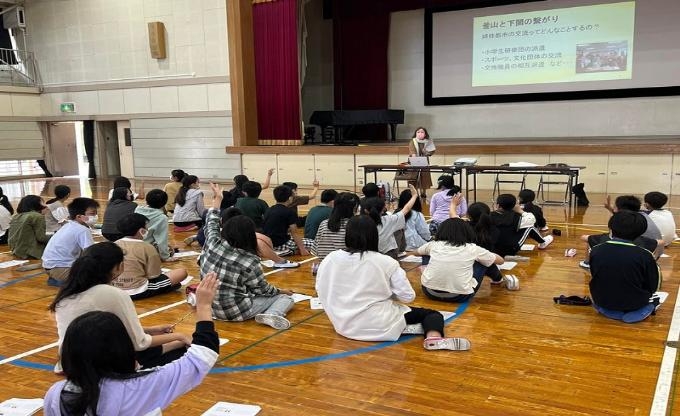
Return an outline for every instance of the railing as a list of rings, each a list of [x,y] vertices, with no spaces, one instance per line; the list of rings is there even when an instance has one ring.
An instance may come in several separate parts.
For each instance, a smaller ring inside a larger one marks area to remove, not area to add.
[[[34,55],[32,52],[21,50],[0,48],[0,85],[26,86],[41,87],[41,82]]]

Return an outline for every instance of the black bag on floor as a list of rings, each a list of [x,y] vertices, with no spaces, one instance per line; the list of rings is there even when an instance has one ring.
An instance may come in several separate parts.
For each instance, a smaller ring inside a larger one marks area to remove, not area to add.
[[[577,200],[577,206],[589,206],[589,201],[585,192],[584,187],[584,183],[579,183],[572,188],[572,193],[576,196]]]

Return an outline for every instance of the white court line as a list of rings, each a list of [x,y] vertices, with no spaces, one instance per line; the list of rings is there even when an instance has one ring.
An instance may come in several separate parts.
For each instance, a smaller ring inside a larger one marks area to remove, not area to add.
[[[53,343],[28,351],[0,360],[0,365],[9,363],[17,360],[58,346],[58,342],[53,342]],[[146,317],[186,303],[186,300],[182,300],[138,315],[138,318]],[[280,269],[276,269],[263,274],[268,275],[276,273],[286,269],[282,268]],[[319,257],[314,257],[297,262],[301,264],[317,259]]]
[[[677,348],[666,346],[664,352],[660,368],[654,396],[650,412],[650,416],[665,416],[667,413],[668,402],[674,375],[675,362],[677,353]],[[667,341],[673,341],[677,342],[680,338],[680,289],[677,295],[672,319],[667,338]]]

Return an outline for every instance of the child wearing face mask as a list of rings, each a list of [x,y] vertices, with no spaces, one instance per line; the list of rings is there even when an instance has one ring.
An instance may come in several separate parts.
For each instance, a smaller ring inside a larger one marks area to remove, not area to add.
[[[94,244],[91,229],[98,221],[97,211],[99,207],[98,202],[90,198],[74,198],[68,206],[70,220],[50,239],[42,255],[43,266],[48,274],[48,285],[60,287],[67,278],[72,264],[86,248]]]
[[[187,269],[179,269],[171,270],[165,273],[161,273],[161,257],[154,246],[144,241],[147,234],[148,218],[138,213],[133,213],[121,218],[117,223],[117,228],[125,236],[115,242],[124,251],[124,272],[111,281],[111,285],[123,290],[134,300],[142,299],[173,291],[181,288],[181,281],[187,277]]]

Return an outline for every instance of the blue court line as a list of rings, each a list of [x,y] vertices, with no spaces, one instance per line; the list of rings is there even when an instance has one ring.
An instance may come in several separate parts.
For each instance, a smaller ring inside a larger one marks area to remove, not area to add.
[[[306,364],[326,361],[348,357],[382,349],[394,345],[400,344],[413,339],[417,335],[405,335],[394,341],[382,342],[365,347],[346,352],[336,353],[301,359],[238,367],[229,367],[213,368],[209,374],[232,373],[286,367]],[[51,364],[36,363],[23,360],[17,360],[7,364],[7,365],[47,371],[53,371],[55,365]],[[455,310],[455,314],[447,319],[444,323],[448,323],[460,316],[468,307],[469,301],[462,304]],[[8,357],[0,356],[0,360]]]
[[[369,352],[374,351],[405,342],[413,339],[417,335],[405,335],[394,341],[382,342],[365,347],[349,351],[324,355],[302,359],[262,364],[246,366],[213,368],[210,372],[210,374],[230,373],[268,369],[285,367],[320,362],[336,359],[344,358]],[[455,314],[447,319],[444,323],[448,323],[458,317],[468,308],[469,301],[461,304],[455,311]]]
[[[0,284],[0,289],[5,287],[10,286],[23,281],[42,275],[46,275],[47,274],[43,271],[36,274],[33,274],[21,277],[4,283]]]

